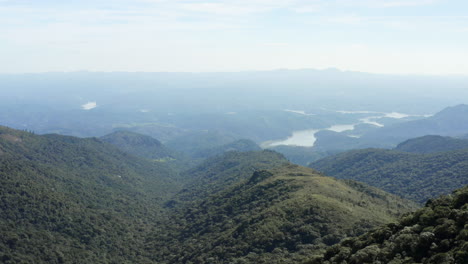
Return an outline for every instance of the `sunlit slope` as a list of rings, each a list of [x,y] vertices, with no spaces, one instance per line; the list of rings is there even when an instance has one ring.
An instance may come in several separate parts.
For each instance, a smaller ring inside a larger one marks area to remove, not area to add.
[[[275,169],[256,171],[249,177],[232,186],[184,206],[180,205],[174,209],[166,233],[153,234],[154,238],[149,240],[153,248],[169,263],[289,263],[306,259],[305,257],[316,254],[327,245],[332,245],[347,236],[360,234],[372,227],[393,221],[402,213],[415,208],[414,204],[374,188],[356,182],[339,180],[321,175],[312,169],[290,164],[286,164]]]
[[[468,263],[468,186],[456,191],[451,195],[441,197],[428,202],[424,208],[403,217],[396,223],[380,227],[359,237],[345,240],[339,244],[328,248],[324,256],[309,262],[316,264],[348,263],[352,264],[371,263],[422,263],[433,264],[450,263],[461,264]]]
[[[423,203],[430,198],[449,193],[454,190],[468,184],[468,149],[426,154],[417,154],[401,152],[392,150],[372,149],[365,149],[346,152],[311,163],[310,167],[314,168],[328,175],[344,179],[351,179],[363,182],[414,201]]]

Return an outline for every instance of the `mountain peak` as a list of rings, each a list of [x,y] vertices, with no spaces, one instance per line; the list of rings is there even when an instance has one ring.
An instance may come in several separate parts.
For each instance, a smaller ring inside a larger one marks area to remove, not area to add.
[[[462,114],[467,115],[468,117],[468,105],[466,104],[460,104],[458,105],[445,108],[439,112],[434,115],[434,117],[442,117],[453,118],[457,117]]]

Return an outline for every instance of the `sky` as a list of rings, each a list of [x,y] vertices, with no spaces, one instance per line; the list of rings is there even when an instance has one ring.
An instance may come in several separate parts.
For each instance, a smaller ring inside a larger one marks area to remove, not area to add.
[[[393,74],[468,75],[468,1],[464,0],[228,0],[211,1],[189,0],[0,0],[0,73],[15,73],[61,71],[202,72],[214,72],[310,68],[315,69],[336,68],[343,70]]]

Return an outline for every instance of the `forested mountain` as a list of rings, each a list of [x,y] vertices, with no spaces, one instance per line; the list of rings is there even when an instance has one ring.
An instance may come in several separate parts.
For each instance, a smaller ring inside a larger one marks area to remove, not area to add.
[[[123,152],[111,145],[94,138],[82,139],[67,136],[51,135],[38,136],[31,133],[0,127],[0,206],[1,210],[0,225],[0,258],[3,263],[146,263],[151,259],[144,252],[143,236],[156,226],[162,216],[160,204],[179,188],[173,182],[174,172],[163,163],[151,162]]]
[[[154,234],[155,239],[147,241],[156,254],[169,263],[297,263],[319,253],[327,245],[332,245],[347,236],[358,235],[375,226],[393,221],[400,214],[415,208],[412,203],[374,188],[352,181],[343,181],[321,175],[314,170],[296,165],[286,164],[275,169],[256,171],[247,179],[242,180],[238,183],[184,206],[178,206],[172,213],[170,223],[162,233]]]
[[[140,134],[133,132],[122,130],[107,135],[99,138],[102,140],[116,146],[120,149],[131,154],[143,157],[154,160],[165,160],[169,161],[172,160],[179,159],[180,154],[179,154],[163,145],[160,141],[149,136]]]
[[[408,140],[399,144],[395,149],[395,150],[412,153],[431,153],[462,149],[468,149],[468,139],[460,139],[456,138],[439,136],[435,135],[430,135]]]
[[[92,138],[84,139],[53,134],[41,135],[0,126],[0,209],[0,261],[5,263],[300,263],[317,257],[329,246],[338,242],[343,238],[362,234],[371,228],[394,221],[401,215],[416,208],[416,204],[367,185],[350,180],[340,180],[325,176],[312,169],[291,164],[280,154],[271,150],[242,152],[229,150],[246,150],[259,148],[252,141],[241,140],[213,150],[217,155],[182,173],[173,169],[174,164],[166,161],[177,156],[172,151],[153,138],[129,132],[118,132],[102,139]],[[466,180],[468,150],[461,150],[428,154],[418,154],[380,150],[362,150],[359,157],[349,160],[344,155],[333,167],[338,170],[345,168],[360,171],[370,179],[373,171],[387,171],[386,162],[393,161],[390,171],[414,177],[400,180],[395,175],[393,183],[404,191],[412,191],[416,201],[421,201],[425,193],[443,192]],[[448,176],[443,179],[436,177],[441,170]],[[431,186],[422,184],[429,179],[437,183]],[[416,172],[422,173],[426,178],[416,177]],[[410,184],[414,180],[421,192]],[[415,171],[403,170],[400,165]],[[115,143],[119,148],[103,141]]]
[[[274,151],[264,150],[266,151],[238,152],[228,152],[218,156],[214,157],[208,159],[198,166],[182,173],[181,178],[185,179],[184,189],[173,198],[168,204],[172,206],[180,201],[192,201],[205,198],[210,195],[213,195],[221,191],[250,177],[254,171],[260,170],[271,169],[288,163],[284,156]]]
[[[427,199],[436,197],[442,194],[447,194],[456,189],[468,184],[468,149],[433,153],[429,154],[418,154],[402,152],[393,150],[373,149],[365,149],[361,150],[354,150],[328,157],[312,163],[310,167],[319,170],[327,175],[343,179],[351,179],[363,182],[408,199],[421,203],[425,202]]]
[[[396,223],[389,224],[367,233],[359,237],[346,239],[337,245],[330,247],[322,257],[309,262],[311,264],[319,264],[347,263],[351,264],[372,263],[418,263],[437,264],[448,263],[463,264],[468,262],[468,186],[465,186],[452,194],[428,201],[425,207],[411,214],[404,216]]]

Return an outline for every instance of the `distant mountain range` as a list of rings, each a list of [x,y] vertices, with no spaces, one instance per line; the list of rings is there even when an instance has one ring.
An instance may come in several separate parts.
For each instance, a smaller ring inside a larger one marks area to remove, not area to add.
[[[396,144],[403,141],[403,140],[428,135],[453,136],[460,136],[466,134],[468,131],[468,105],[458,105],[456,106],[446,108],[432,116],[424,119],[400,123],[385,127],[369,133],[362,137],[362,141],[381,141],[386,143],[384,144]]]
[[[468,133],[468,105],[459,105],[446,108],[432,116],[415,120],[399,122],[382,127],[374,127],[367,125],[358,129],[349,131],[339,132],[325,130],[315,133],[316,141],[312,149],[316,152],[335,152],[373,147],[376,148],[393,148],[398,144],[406,140],[427,135],[433,135],[457,137],[462,136]]]
[[[464,149],[468,149],[468,139],[464,139],[448,137],[427,135],[429,136],[426,136],[410,139],[397,145],[395,150],[412,153],[421,153],[419,154],[442,152],[447,151]]]

